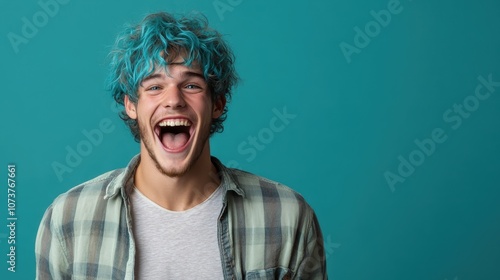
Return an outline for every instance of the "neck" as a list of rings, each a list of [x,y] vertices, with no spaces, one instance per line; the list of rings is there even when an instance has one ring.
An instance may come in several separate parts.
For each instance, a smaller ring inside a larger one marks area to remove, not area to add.
[[[141,160],[137,168],[134,179],[136,188],[148,198],[163,208],[173,211],[181,211],[189,209],[203,202],[216,190],[220,183],[219,177],[217,174],[217,170],[211,161],[209,145],[206,145],[201,154],[192,167],[185,173],[179,176],[171,177],[164,174],[159,171],[147,152],[141,149]]]

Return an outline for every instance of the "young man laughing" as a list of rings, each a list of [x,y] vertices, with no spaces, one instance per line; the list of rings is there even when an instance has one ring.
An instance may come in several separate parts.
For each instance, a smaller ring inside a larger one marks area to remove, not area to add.
[[[118,37],[111,55],[110,89],[116,101],[124,107],[121,116],[129,127],[136,141],[140,142],[140,153],[132,159],[126,168],[111,171],[73,188],[56,198],[46,211],[39,228],[36,243],[37,279],[327,279],[322,234],[314,211],[299,194],[279,183],[242,171],[225,167],[217,158],[211,156],[209,138],[213,133],[222,131],[227,111],[226,103],[237,80],[232,52],[219,33],[208,27],[205,19],[200,17],[175,17],[165,12],[147,15],[138,25],[129,27]]]

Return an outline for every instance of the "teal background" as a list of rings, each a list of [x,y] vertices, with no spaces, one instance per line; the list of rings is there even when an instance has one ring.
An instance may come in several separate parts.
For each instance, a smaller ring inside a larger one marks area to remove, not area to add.
[[[400,0],[400,13],[391,15],[391,21],[348,61],[339,46],[343,42],[354,46],[355,27],[363,28],[374,19],[370,12],[386,9],[390,0],[299,1],[219,0],[232,8],[218,15],[212,0],[83,1],[73,0],[59,7],[59,11],[15,52],[8,38],[9,31],[21,35],[24,16],[30,20],[41,8],[36,1],[0,1],[0,76],[2,81],[0,163],[0,279],[34,279],[34,241],[39,222],[45,210],[54,198],[71,187],[109,170],[125,166],[139,148],[116,113],[104,83],[107,74],[106,55],[116,35],[125,22],[137,22],[147,13],[162,10],[173,12],[199,11],[207,16],[212,26],[225,34],[237,57],[237,67],[242,80],[231,103],[225,132],[212,138],[212,152],[224,162],[286,184],[303,194],[316,211],[325,237],[329,277],[336,279],[500,279],[500,192],[499,188],[500,148],[500,86],[455,129],[442,117],[445,112],[474,94],[479,75],[500,82],[500,2]],[[399,155],[408,160],[410,153],[418,148],[414,142],[429,137],[435,128],[441,128],[447,136],[411,175],[391,188],[383,175],[388,171],[398,175]],[[72,171],[58,179],[52,167],[53,162],[65,163],[67,145],[74,149],[86,139],[81,131],[97,129],[102,119],[110,119],[113,128]],[[17,164],[17,261],[15,274],[7,271],[7,212],[7,166],[10,162]],[[295,115],[282,131],[266,134],[276,109],[281,112],[285,106],[288,113]],[[252,160],[237,147],[259,133],[267,141]]]

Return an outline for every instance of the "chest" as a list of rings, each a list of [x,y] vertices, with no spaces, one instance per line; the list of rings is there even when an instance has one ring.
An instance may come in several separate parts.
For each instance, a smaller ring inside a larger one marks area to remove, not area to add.
[[[186,211],[174,212],[164,209],[148,200],[139,194],[132,195],[132,219],[136,253],[135,258],[135,273],[138,279],[222,279],[222,267],[219,246],[217,225],[222,203],[215,197],[204,202],[200,205]]]

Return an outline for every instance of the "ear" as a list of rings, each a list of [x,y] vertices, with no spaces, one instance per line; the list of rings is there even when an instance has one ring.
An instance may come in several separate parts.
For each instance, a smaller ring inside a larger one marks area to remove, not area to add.
[[[215,119],[216,119],[221,116],[224,111],[225,106],[226,104],[226,100],[225,96],[220,96],[215,102],[213,107],[212,118]]]
[[[132,119],[137,119],[136,104],[131,101],[128,96],[129,95],[125,95],[124,100],[124,105],[127,115]]]

